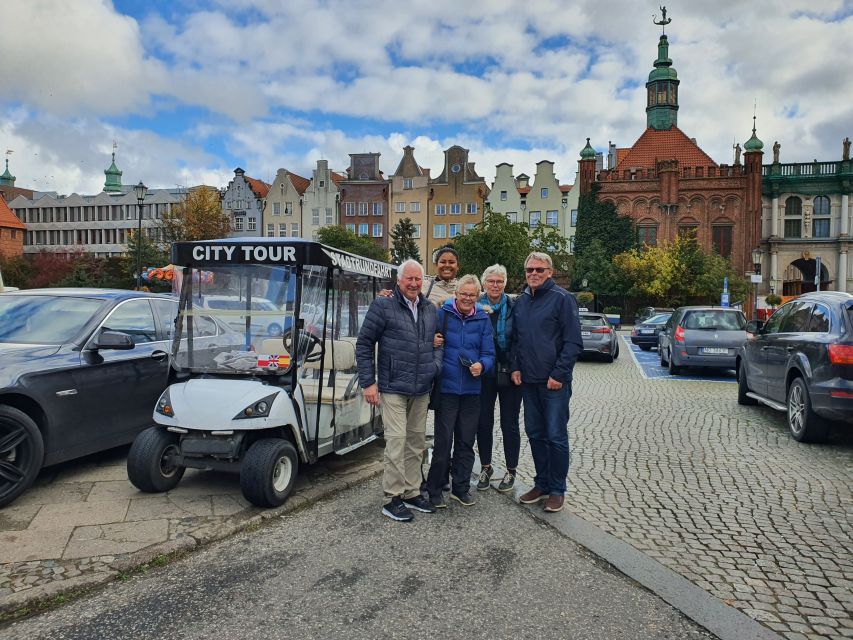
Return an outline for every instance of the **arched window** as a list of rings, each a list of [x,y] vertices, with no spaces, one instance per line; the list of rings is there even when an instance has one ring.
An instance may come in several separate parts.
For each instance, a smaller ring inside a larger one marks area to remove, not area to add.
[[[802,237],[802,202],[800,198],[795,196],[790,196],[785,202],[784,238],[798,238]]]
[[[637,226],[638,242],[641,245],[656,246],[657,242],[657,234],[658,226],[651,224],[641,224]]]
[[[817,196],[814,200],[813,213],[812,236],[816,238],[830,238],[830,199],[826,196]]]

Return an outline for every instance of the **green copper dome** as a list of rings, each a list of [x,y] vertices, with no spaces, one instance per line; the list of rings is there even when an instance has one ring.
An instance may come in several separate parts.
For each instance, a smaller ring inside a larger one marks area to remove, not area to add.
[[[16,178],[10,172],[8,166],[9,161],[7,157],[5,171],[0,177],[0,185],[14,187],[15,180]]]
[[[122,192],[122,187],[121,180],[122,172],[117,167],[115,163],[115,151],[112,154],[112,162],[109,168],[104,171],[106,178],[104,189],[105,192]]]
[[[744,148],[746,152],[755,151],[761,151],[763,148],[763,143],[756,135],[756,131],[753,127],[752,135],[750,139],[745,143]]]
[[[586,146],[581,150],[580,155],[581,159],[595,159],[596,155],[595,150],[591,147],[590,142],[590,138],[586,138]]]

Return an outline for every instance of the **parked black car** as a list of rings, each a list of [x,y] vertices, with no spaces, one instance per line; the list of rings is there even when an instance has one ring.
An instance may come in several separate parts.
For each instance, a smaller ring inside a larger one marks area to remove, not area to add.
[[[136,434],[152,423],[153,407],[168,382],[168,337],[177,306],[170,296],[120,290],[88,289],[42,289],[0,294],[0,507],[13,501],[33,482],[42,467],[132,442]],[[219,326],[209,329],[216,333]]]
[[[667,312],[654,315],[634,326],[631,333],[631,342],[646,351],[658,346],[658,337],[661,330],[672,315],[671,312]]]
[[[642,307],[635,312],[634,321],[635,326],[656,315],[665,313],[672,314],[674,309],[670,308],[649,306],[647,307]]]
[[[679,375],[685,367],[720,368],[734,369],[737,355],[746,338],[746,320],[742,311],[729,308],[701,306],[687,306],[676,309],[659,334],[658,350],[661,366],[668,366],[670,374]]]
[[[749,323],[748,330],[752,335],[743,346],[737,360],[738,380],[738,403],[753,404],[759,401],[778,410],[787,412],[789,430],[796,441],[817,442],[826,437],[831,421],[853,424],[853,295],[841,292],[814,292],[799,297],[783,305],[764,323],[757,321]]]

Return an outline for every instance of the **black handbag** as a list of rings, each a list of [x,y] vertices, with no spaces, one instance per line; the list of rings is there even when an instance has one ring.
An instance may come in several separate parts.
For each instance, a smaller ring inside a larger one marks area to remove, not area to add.
[[[497,362],[495,373],[496,377],[496,384],[497,388],[507,388],[513,385],[511,378],[511,372],[508,364],[501,362]]]
[[[429,410],[437,410],[441,405],[440,382],[437,375],[433,382],[432,389],[430,393],[430,397],[428,407]],[[447,320],[447,314],[445,311],[444,318],[442,335],[445,339],[446,344]]]

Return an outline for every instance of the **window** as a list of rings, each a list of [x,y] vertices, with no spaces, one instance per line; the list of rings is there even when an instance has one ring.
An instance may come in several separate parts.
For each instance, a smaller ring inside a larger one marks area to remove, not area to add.
[[[830,215],[830,199],[826,196],[818,196],[814,199],[813,208],[813,216],[826,216]]]
[[[319,226],[320,224],[320,212],[319,208],[313,208],[312,211],[312,225],[315,226]]]
[[[830,199],[826,196],[818,196],[814,199],[813,208],[813,214],[812,237],[819,238],[830,238]]]
[[[395,212],[398,213],[404,213],[405,211],[405,202],[396,202],[395,205]]]
[[[273,215],[278,216],[282,215],[281,214],[281,204],[280,202],[276,202],[274,203],[273,204]]]
[[[413,187],[413,179],[411,178],[404,178],[403,183],[403,188],[406,189],[412,189]]]
[[[475,202],[470,202],[466,204],[466,213],[469,214],[476,214],[478,211],[477,203]]]
[[[453,215],[457,215],[461,214],[461,204],[459,203],[452,203],[450,209],[450,214]]]
[[[412,238],[415,239],[419,239],[421,236],[421,225],[419,224],[415,224],[413,225],[413,229]]]
[[[516,223],[517,221],[517,212],[512,211],[514,212],[507,212],[506,215],[507,219],[512,223]]]
[[[268,224],[267,225],[267,237],[274,237],[275,235],[275,225],[274,223],[270,223]]]
[[[813,230],[812,236],[815,238],[830,238],[830,218],[815,218],[813,221]]]
[[[548,188],[544,187],[540,189],[540,199],[544,199],[548,198],[549,192]]]
[[[153,315],[148,300],[132,300],[119,305],[104,322],[104,328],[129,334],[133,337],[135,344],[157,341],[157,334]]]
[[[529,224],[531,228],[535,228],[539,226],[541,219],[541,211],[530,211],[530,219]]]
[[[443,223],[434,225],[434,229],[433,238],[446,238],[446,227]]]
[[[507,192],[506,190],[502,190],[500,193],[500,200],[502,201],[506,201],[508,196],[507,197]]]
[[[449,237],[452,238],[461,235],[461,224],[455,223],[449,225]]]
[[[420,202],[410,202],[410,212],[416,213],[420,212]]]
[[[293,211],[293,209],[292,202],[286,202],[285,207],[285,215],[292,215]]]
[[[325,224],[328,225],[332,225],[334,220],[333,215],[333,209],[330,207],[326,207],[325,210]]]
[[[368,234],[368,224],[366,223],[360,223],[359,226],[358,234],[361,236],[367,236]]]
[[[793,196],[786,199],[785,206],[784,237],[789,238],[798,238],[802,237],[802,202],[800,198]]]
[[[578,211],[577,209],[573,209],[571,210],[570,219],[570,226],[572,227],[576,227],[577,225],[577,221]]]
[[[829,310],[824,306],[820,304],[815,304],[809,324],[808,329],[809,332],[817,332],[824,333],[830,331],[830,317]]]
[[[682,224],[678,226],[677,232],[680,237],[685,238],[696,237],[698,232],[698,226],[693,224]]]
[[[383,234],[383,225],[374,223],[372,226],[372,236],[375,238],[381,238]]]
[[[299,237],[300,234],[299,223],[292,223],[291,226],[291,236],[295,237]]]
[[[641,245],[656,246],[657,230],[657,226],[649,225],[637,227],[638,239],[638,243]]]
[[[558,224],[558,212],[555,210],[546,211],[546,224],[550,226],[556,227]]]
[[[248,221],[248,229],[249,231],[253,231],[257,230],[257,222],[256,218],[249,218]]]
[[[368,203],[366,202],[359,202],[358,205],[358,211],[359,215],[364,216],[368,215]]]
[[[713,250],[721,256],[727,258],[731,257],[733,228],[731,225],[716,225],[712,227],[712,242]]]
[[[236,217],[234,220],[234,224],[236,232],[237,231],[243,231],[244,227],[244,218],[240,217]]]
[[[446,205],[444,204],[436,204],[435,207],[435,215],[445,215],[446,211]]]
[[[476,227],[476,223],[467,223],[464,225],[465,233],[467,233],[471,231]]]
[[[345,228],[349,231],[353,233],[355,233],[356,229],[356,225],[352,223],[345,224]]]
[[[569,251],[570,253],[574,253],[575,249],[575,236],[570,236],[569,239]]]
[[[812,309],[812,304],[805,302],[795,302],[791,311],[785,315],[781,322],[780,333],[798,332],[802,332],[806,331],[808,327]]]
[[[355,214],[355,203],[351,202],[346,202],[345,205],[345,215],[348,216],[354,216]]]
[[[383,203],[379,202],[372,202],[372,214],[375,216],[379,216],[383,215],[384,211]]]
[[[319,180],[319,188],[324,188],[325,186],[325,181],[323,180]]]
[[[279,226],[279,236],[282,237],[286,237],[287,235],[287,223],[280,223]]]

